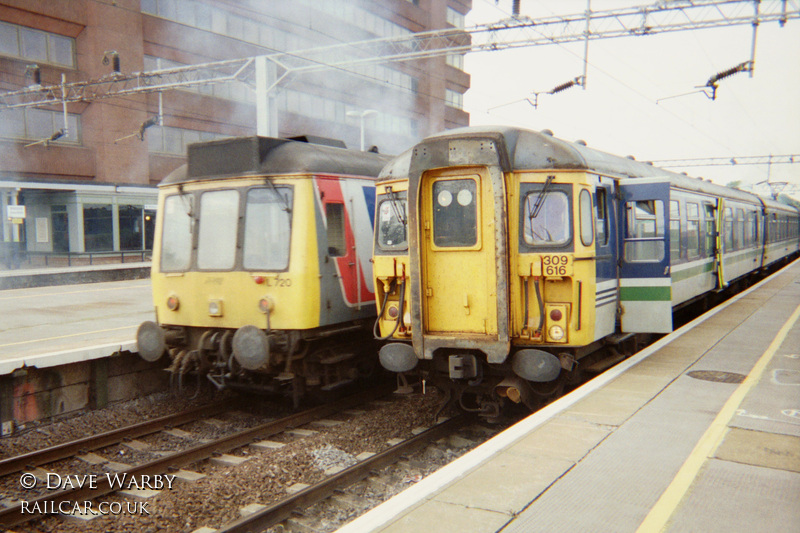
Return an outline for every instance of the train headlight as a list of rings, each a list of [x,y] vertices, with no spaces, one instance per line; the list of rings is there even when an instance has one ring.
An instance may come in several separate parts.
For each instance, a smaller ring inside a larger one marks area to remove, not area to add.
[[[208,311],[210,316],[222,316],[223,312],[223,307],[222,300],[209,300]]]
[[[549,337],[554,341],[559,341],[563,339],[565,334],[564,329],[560,326],[554,325],[549,328],[548,333]]]
[[[179,309],[180,303],[178,297],[174,295],[172,295],[167,298],[166,304],[168,309],[172,311],[177,311],[178,307]]]

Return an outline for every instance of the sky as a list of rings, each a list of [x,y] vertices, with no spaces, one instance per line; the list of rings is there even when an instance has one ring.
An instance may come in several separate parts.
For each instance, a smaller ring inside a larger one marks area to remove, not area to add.
[[[715,101],[700,92],[659,101],[664,98],[694,91],[696,86],[704,85],[711,76],[751,59],[752,33],[751,25],[590,41],[586,88],[574,87],[554,95],[540,94],[536,109],[525,100],[583,74],[584,42],[467,54],[464,69],[471,74],[471,88],[464,96],[464,109],[470,113],[470,125],[511,125],[535,130],[550,129],[559,139],[587,141],[588,146],[621,156],[633,155],[637,160],[653,160],[800,154],[800,20],[794,19],[781,28],[778,23],[761,24],[757,32],[754,77],[742,72],[720,81]],[[789,195],[800,200],[800,157],[797,164],[736,165],[671,168],[724,185],[740,180],[742,187],[766,195],[770,188],[757,182],[790,182]],[[584,13],[587,0],[521,0],[521,14],[533,18]],[[473,8],[466,20],[467,27],[509,17],[513,0],[473,0]],[[623,7],[652,5],[656,0],[592,0],[591,9],[597,11]]]

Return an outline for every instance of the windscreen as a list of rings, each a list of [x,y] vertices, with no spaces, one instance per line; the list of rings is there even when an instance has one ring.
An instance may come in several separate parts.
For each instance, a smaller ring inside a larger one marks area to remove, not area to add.
[[[246,198],[243,254],[243,265],[245,270],[284,270],[288,268],[291,230],[291,215],[290,208],[292,196],[290,188],[255,188],[248,190]]]

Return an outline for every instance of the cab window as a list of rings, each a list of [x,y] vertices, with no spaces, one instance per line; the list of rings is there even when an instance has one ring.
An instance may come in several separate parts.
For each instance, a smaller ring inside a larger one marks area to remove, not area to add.
[[[236,189],[204,192],[200,197],[200,211],[198,241],[197,264],[198,269],[219,270],[229,270],[233,268],[236,257],[239,203],[239,193]]]
[[[407,204],[405,192],[380,195],[378,201],[378,215],[376,237],[378,248],[387,251],[406,250],[408,246],[407,239]]]
[[[432,188],[433,234],[434,245],[438,247],[470,247],[478,244],[477,209],[477,181],[470,179],[461,179],[457,180],[441,180],[434,183]]]
[[[291,205],[292,191],[286,187],[274,188],[254,188],[248,191],[246,198],[243,255],[243,265],[246,270],[284,270],[288,268],[291,230]]]
[[[544,194],[539,191],[535,191],[526,195],[523,205],[523,237],[526,244],[537,246],[560,246],[569,242],[571,237],[569,211],[570,211],[568,195],[561,191],[549,191]]]
[[[592,222],[592,208],[591,193],[587,190],[582,190],[579,195],[580,223],[580,231],[581,241],[584,246],[589,246],[592,244],[594,236]]]
[[[164,219],[161,243],[161,271],[186,271],[190,265],[192,240],[192,216],[193,196],[189,194],[168,196],[164,203]]]

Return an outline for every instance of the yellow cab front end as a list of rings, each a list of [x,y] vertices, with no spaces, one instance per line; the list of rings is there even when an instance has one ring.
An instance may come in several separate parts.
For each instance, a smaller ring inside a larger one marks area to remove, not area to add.
[[[517,194],[509,199],[509,240],[517,245],[517,253],[512,253],[509,266],[512,283],[510,294],[512,342],[515,347],[526,349],[545,349],[559,357],[562,368],[571,370],[577,357],[576,351],[565,349],[589,346],[594,340],[596,276],[592,187],[585,172],[577,171],[516,172],[511,179],[511,188]]]
[[[300,330],[318,327],[320,319],[319,279],[312,180],[307,176],[282,176],[274,178],[248,176],[209,180],[186,180],[176,185],[165,185],[161,187],[151,276],[157,323],[145,322],[137,333],[140,355],[147,360],[156,360],[166,348],[169,352],[174,371],[183,371],[184,361],[209,365],[213,360],[224,366],[238,341],[244,346],[261,345],[258,349],[238,351],[260,355],[236,360],[245,368],[261,368],[268,362],[269,342],[261,331]],[[312,238],[292,238],[296,234]]]
[[[407,180],[384,180],[377,183],[376,202],[375,239],[373,253],[373,273],[375,281],[375,293],[378,316],[374,331],[376,338],[382,341],[392,340],[405,342],[389,344],[389,356],[385,355],[385,345],[382,360],[386,368],[398,372],[406,372],[416,366],[417,360],[409,344],[412,336],[411,317],[411,295],[408,233]]]

